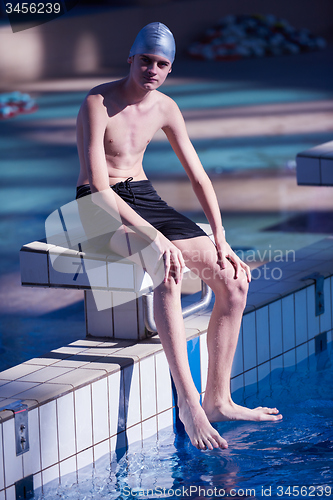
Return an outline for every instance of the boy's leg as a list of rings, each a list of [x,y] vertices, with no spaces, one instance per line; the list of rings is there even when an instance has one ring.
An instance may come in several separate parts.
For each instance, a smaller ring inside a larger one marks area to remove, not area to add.
[[[200,397],[192,379],[188,361],[185,329],[181,311],[181,283],[176,284],[173,278],[169,279],[167,283],[162,282],[164,274],[163,261],[159,261],[161,269],[156,273],[156,267],[159,257],[152,249],[150,257],[144,261],[145,267],[154,281],[154,315],[157,328],[169,365],[177,391],[180,416],[193,445],[200,449],[212,449],[217,447],[226,448],[227,443],[212,426],[200,404]],[[125,228],[120,228],[110,240],[110,249],[125,257],[129,258],[140,265],[141,261],[138,256],[144,242],[137,235]]]
[[[190,370],[188,361],[185,329],[181,311],[180,291],[181,283],[176,284],[172,278],[166,283],[162,283],[154,289],[154,313],[156,326],[167,358],[172,376],[177,390],[179,413],[179,417],[183,423],[193,445],[200,449],[212,449],[217,447],[226,448],[228,444],[211,425],[205,413],[200,404],[200,396],[194,384]]]
[[[274,421],[282,418],[277,409],[264,408],[260,407],[252,410],[235,404],[232,400],[230,390],[230,379],[233,360],[237,344],[243,311],[245,307],[248,287],[246,274],[242,272],[238,278],[234,280],[234,268],[230,263],[223,271],[217,263],[217,255],[215,245],[208,237],[199,237],[191,239],[174,241],[175,245],[181,250],[187,266],[213,289],[215,296],[215,303],[211,316],[207,333],[208,361],[208,372],[206,389],[203,406],[208,418],[212,422],[226,420],[254,420],[258,421],[265,420]]]

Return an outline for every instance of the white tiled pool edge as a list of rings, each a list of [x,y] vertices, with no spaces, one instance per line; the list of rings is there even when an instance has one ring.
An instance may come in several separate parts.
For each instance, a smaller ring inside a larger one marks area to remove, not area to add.
[[[37,358],[0,374],[0,405],[20,399],[29,405],[29,426],[30,450],[17,458],[15,452],[14,420],[11,412],[1,412],[0,499],[11,500],[15,498],[15,483],[26,476],[33,475],[35,489],[68,473],[74,472],[123,446],[151,436],[173,423],[173,404],[171,383],[167,361],[158,339],[154,338],[137,344],[124,341],[81,340],[55,351],[45,358]],[[307,255],[316,254],[316,259],[308,258],[309,267],[303,266],[301,274],[295,262],[294,268],[297,272],[298,290],[291,278],[286,279],[290,286],[278,294],[277,284],[262,283],[261,292],[254,291],[253,296],[259,295],[256,306],[252,301],[244,314],[232,372],[232,391],[257,382],[277,368],[294,366],[315,352],[315,337],[327,331],[327,342],[332,342],[333,316],[333,264],[330,257],[333,253],[333,239],[328,239]],[[190,363],[199,392],[204,392],[207,362],[206,335],[209,313],[205,313],[186,321]],[[315,286],[311,280],[298,281],[317,270],[324,273],[325,313],[315,317]]]

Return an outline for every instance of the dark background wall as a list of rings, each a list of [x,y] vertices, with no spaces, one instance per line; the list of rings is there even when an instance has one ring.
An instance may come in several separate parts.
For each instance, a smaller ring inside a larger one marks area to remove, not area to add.
[[[139,29],[149,22],[158,20],[168,25],[175,35],[177,43],[177,59],[183,57],[189,43],[227,14],[272,14],[286,19],[297,28],[306,27],[316,34],[324,36],[329,42],[333,38],[333,4],[332,0],[247,0],[132,0],[123,5],[97,2],[78,5],[67,14],[51,22],[13,34],[6,18],[2,20],[0,26],[0,71],[3,81],[25,81],[43,78],[69,76],[123,71],[130,46]]]

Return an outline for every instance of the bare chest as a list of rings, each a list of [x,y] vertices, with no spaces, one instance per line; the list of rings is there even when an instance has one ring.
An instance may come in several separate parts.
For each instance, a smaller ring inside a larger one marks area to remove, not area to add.
[[[109,118],[105,132],[104,143],[106,154],[112,156],[122,156],[139,154],[144,151],[156,132],[161,126],[160,118],[151,111],[141,112],[126,109]]]

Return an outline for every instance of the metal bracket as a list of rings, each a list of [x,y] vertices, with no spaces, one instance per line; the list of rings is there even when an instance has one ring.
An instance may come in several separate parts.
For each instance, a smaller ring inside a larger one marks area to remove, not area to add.
[[[16,448],[16,456],[21,455],[26,452],[30,449],[29,443],[28,422],[28,405],[24,404],[19,400],[12,403],[4,406],[0,408],[0,411],[8,410],[13,411],[14,415],[15,434]]]
[[[193,314],[206,308],[210,304],[212,296],[212,290],[207,284],[202,281],[201,284],[201,299],[197,302],[183,308],[182,311],[183,319]],[[156,333],[157,329],[153,315],[153,292],[143,295],[144,313],[144,317],[145,325],[148,331],[152,333]]]
[[[311,279],[315,282],[315,315],[318,316],[324,313],[325,312],[324,299],[324,276],[317,272],[315,272],[301,279],[303,281]]]

